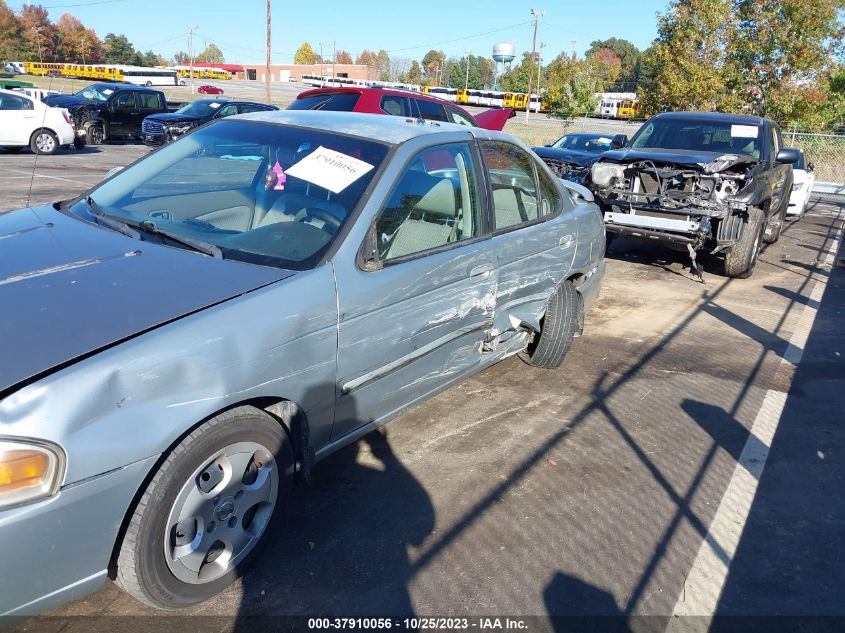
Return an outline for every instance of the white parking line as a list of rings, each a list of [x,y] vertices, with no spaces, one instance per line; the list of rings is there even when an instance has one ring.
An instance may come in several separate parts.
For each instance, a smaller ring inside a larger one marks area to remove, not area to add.
[[[787,392],[768,390],[756,417],[732,477],[685,581],[683,590],[677,601],[666,629],[671,632],[708,631],[719,602],[727,577],[747,520],[787,398]],[[829,272],[815,283],[781,361],[797,366],[800,362],[829,278]],[[842,230],[840,226],[833,243],[818,260],[823,270],[833,264],[842,238]],[[686,618],[682,616],[699,616],[694,618]]]
[[[92,185],[97,183],[89,183],[84,181],[58,177],[44,174],[36,173],[34,178],[44,178],[61,181],[68,182],[75,184]],[[12,173],[21,174],[28,178],[32,177],[31,173],[4,167],[3,169]],[[14,176],[6,176],[0,175],[0,178],[6,177],[10,178],[14,178]],[[86,173],[85,177],[90,177],[92,176]]]

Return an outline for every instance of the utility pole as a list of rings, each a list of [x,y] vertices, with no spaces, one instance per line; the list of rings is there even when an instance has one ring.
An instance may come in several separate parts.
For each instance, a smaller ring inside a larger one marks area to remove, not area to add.
[[[198,29],[198,25],[193,27],[194,28],[188,27],[188,44],[189,66],[189,74],[190,80],[191,92],[193,95],[195,91],[194,82],[194,66],[193,43],[193,32]]]
[[[324,59],[323,56],[323,47],[322,42],[318,42],[320,47],[320,87],[323,87],[323,73],[324,75],[323,64]]]
[[[468,88],[468,79],[469,69],[470,63],[471,53],[470,49],[465,51],[467,57],[466,58],[466,69],[465,88],[465,92]]]
[[[336,66],[337,62],[336,51],[336,41],[333,40],[333,62],[332,66],[333,74],[333,79],[336,78]]]
[[[265,85],[265,99],[268,104],[271,103],[271,21],[271,0],[267,0],[267,13],[266,18],[267,22],[266,29],[266,62]]]
[[[83,32],[80,39],[81,39],[81,48],[82,64],[84,67],[85,63],[85,33]]]
[[[33,29],[36,35],[36,39],[38,47],[39,54],[39,58],[42,68],[43,72],[43,56],[41,44],[40,39],[40,27],[33,26]]]
[[[573,38],[572,40],[571,38],[572,48],[572,61],[576,61],[576,47],[577,39]]]
[[[531,62],[530,64],[528,88],[528,101],[526,105],[526,123],[529,119],[529,116],[531,104],[531,100],[533,81],[533,75],[536,46],[536,41],[539,19],[544,15],[545,11],[538,11],[532,8],[531,10],[531,14],[534,20],[534,24],[532,42]]]
[[[538,114],[540,110],[540,90],[542,71],[542,62],[543,48],[547,45],[543,41],[539,46],[539,50],[537,66],[537,96],[538,98],[537,109]]]

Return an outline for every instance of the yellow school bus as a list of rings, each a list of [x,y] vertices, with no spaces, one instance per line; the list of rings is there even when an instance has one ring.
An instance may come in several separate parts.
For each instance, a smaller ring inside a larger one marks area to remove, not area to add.
[[[639,100],[622,99],[617,108],[617,117],[623,119],[631,119],[636,118],[639,114],[640,104]]]

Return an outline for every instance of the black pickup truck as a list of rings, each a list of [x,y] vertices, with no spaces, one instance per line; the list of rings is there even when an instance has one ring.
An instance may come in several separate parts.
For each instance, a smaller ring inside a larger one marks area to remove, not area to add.
[[[783,147],[781,132],[775,123],[765,118],[720,113],[672,112],[659,114],[646,121],[629,143],[624,135],[613,137],[613,150],[604,153],[590,170],[590,187],[602,207],[609,244],[618,235],[651,240],[688,250],[694,274],[702,275],[695,253],[701,249],[724,256],[723,273],[729,277],[748,278],[753,271],[762,243],[774,243],[780,236],[793,182],[792,163],[798,159],[798,150]]]
[[[53,95],[43,100],[49,105],[68,109],[73,118],[77,132],[76,146],[101,143],[105,140],[111,140],[123,138],[142,138],[142,120],[149,115],[169,111],[164,92],[136,85],[104,82],[92,84],[72,95]]]

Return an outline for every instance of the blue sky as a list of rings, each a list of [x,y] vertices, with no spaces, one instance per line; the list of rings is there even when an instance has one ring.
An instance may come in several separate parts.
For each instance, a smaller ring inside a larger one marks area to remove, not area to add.
[[[273,62],[291,64],[295,50],[306,40],[319,52],[319,41],[327,58],[331,55],[332,41],[355,56],[364,48],[388,50],[392,57],[419,59],[431,48],[444,50],[448,55],[461,56],[468,48],[475,54],[489,55],[496,41],[514,42],[518,51],[531,50],[531,7],[546,11],[538,30],[538,42],[546,42],[543,57],[548,61],[562,51],[571,51],[573,38],[577,52],[582,55],[590,41],[616,36],[627,39],[642,49],[648,46],[656,34],[656,12],[665,10],[669,0],[563,0],[539,2],[520,0],[489,0],[485,2],[460,0],[424,0],[420,2],[380,2],[373,0],[317,0],[307,1],[273,0]],[[54,22],[65,12],[71,12],[102,37],[109,32],[124,33],[140,50],[152,49],[167,56],[187,48],[187,29],[196,26],[195,47],[200,51],[204,42],[214,42],[223,50],[227,62],[256,62],[264,59],[266,0],[42,0]],[[20,9],[22,0],[6,1],[11,8]]]

